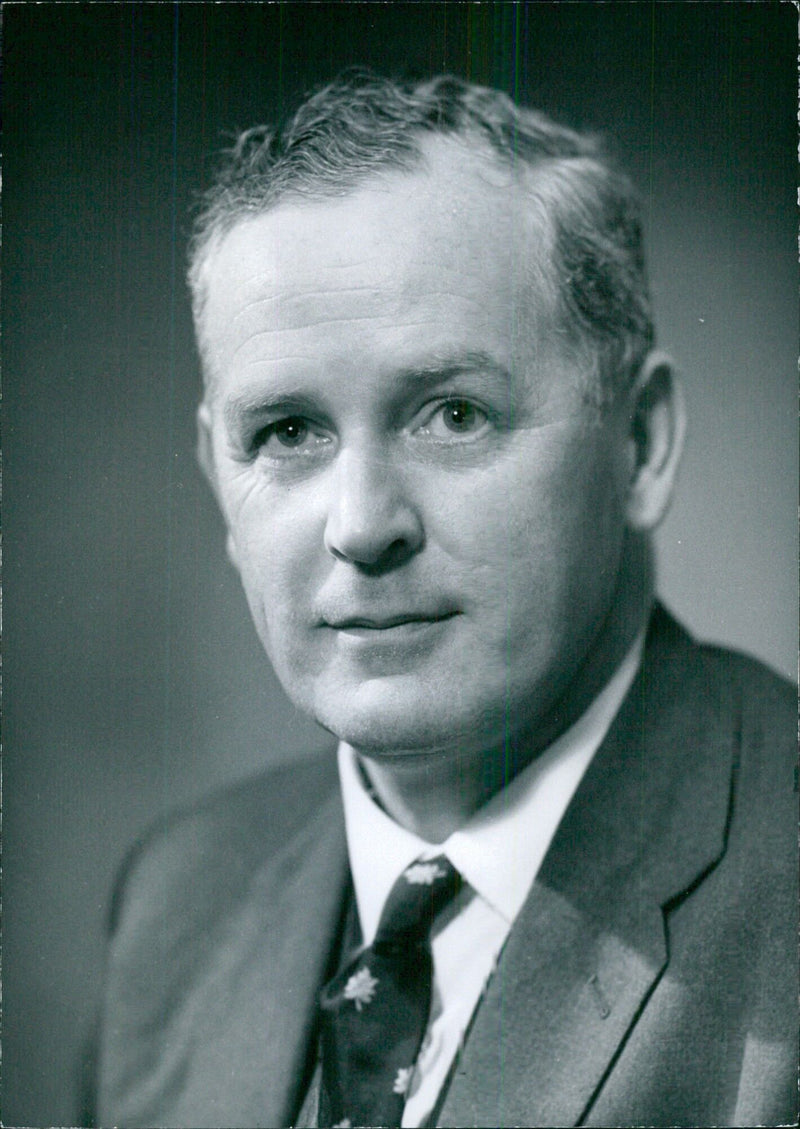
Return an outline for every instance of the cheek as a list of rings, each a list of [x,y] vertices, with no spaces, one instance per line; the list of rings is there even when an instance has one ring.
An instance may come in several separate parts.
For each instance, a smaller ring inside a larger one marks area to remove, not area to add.
[[[581,585],[605,588],[616,567],[623,529],[623,516],[616,497],[612,464],[603,449],[582,444],[564,449],[523,449],[515,460],[498,465],[456,490],[451,488],[447,493],[448,503],[438,510],[436,536],[448,556],[472,576],[486,602],[489,592],[497,592],[497,602],[533,603],[542,611],[545,602],[573,599]]]
[[[232,537],[232,548],[251,611],[261,635],[279,622],[289,628],[294,617],[294,610],[303,606],[302,594],[313,580],[314,557],[313,548],[321,536],[311,502],[300,503],[291,498],[276,498],[254,487],[250,492],[227,510],[227,518]]]

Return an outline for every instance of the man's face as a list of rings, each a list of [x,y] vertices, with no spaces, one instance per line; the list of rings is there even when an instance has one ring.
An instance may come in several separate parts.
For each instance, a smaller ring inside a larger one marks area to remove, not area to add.
[[[533,268],[546,268],[543,237],[515,185],[483,158],[441,141],[429,146],[426,167],[414,173],[388,173],[340,200],[284,204],[233,227],[211,258],[204,328],[213,385],[201,414],[212,478],[229,531],[229,550],[239,570],[258,633],[282,683],[295,702],[341,738],[373,755],[486,748],[537,724],[570,684],[612,602],[624,528],[619,492],[621,454],[614,414],[601,417],[581,399],[581,373],[558,346],[551,301]]]

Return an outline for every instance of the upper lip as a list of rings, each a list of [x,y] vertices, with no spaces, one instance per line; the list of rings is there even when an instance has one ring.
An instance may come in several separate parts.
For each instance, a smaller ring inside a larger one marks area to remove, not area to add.
[[[338,629],[362,628],[382,630],[408,623],[427,622],[433,622],[446,619],[456,614],[454,610],[445,610],[440,612],[406,612],[389,615],[356,615],[330,618],[325,620],[327,626]]]

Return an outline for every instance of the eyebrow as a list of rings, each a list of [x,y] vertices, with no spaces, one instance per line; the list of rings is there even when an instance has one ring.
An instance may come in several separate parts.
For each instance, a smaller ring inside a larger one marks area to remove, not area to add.
[[[472,350],[436,358],[430,363],[418,366],[411,366],[400,370],[392,376],[392,382],[411,386],[441,383],[465,374],[484,373],[499,378],[508,383],[512,380],[511,373],[488,353],[482,350]]]
[[[511,372],[484,350],[469,350],[434,357],[426,364],[408,366],[394,371],[387,376],[387,386],[413,392],[426,387],[439,385],[465,375],[484,373],[510,387],[512,382]],[[279,389],[273,391],[259,390],[247,391],[224,404],[223,417],[228,428],[234,431],[252,420],[276,412],[298,414],[314,410],[316,404],[314,399],[306,394]]]
[[[225,403],[222,410],[222,414],[227,430],[233,434],[248,426],[251,421],[256,421],[267,415],[302,415],[313,410],[315,405],[313,399],[307,395],[277,392],[273,393],[254,392],[243,395]]]

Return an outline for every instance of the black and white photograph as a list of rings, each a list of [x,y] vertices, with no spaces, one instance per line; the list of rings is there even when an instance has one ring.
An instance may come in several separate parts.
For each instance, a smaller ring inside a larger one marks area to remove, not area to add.
[[[797,5],[786,2],[170,2],[27,3],[3,3],[3,401],[2,1126],[152,1129],[587,1126],[786,1126],[798,1124],[798,498]]]

